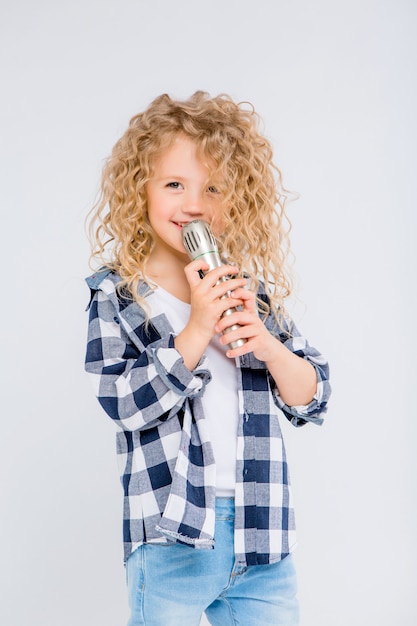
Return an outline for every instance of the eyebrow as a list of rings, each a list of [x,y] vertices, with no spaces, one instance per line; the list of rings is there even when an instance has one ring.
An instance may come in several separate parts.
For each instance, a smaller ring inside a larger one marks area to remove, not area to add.
[[[160,181],[165,180],[187,180],[187,177],[185,176],[178,175],[172,174],[174,175],[167,174],[169,175],[164,175],[156,177],[157,176],[152,176],[153,179],[156,180]]]

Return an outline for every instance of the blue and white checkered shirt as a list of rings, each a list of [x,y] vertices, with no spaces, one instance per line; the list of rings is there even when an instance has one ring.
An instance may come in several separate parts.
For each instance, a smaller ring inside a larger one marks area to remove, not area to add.
[[[118,458],[124,494],[124,532],[125,560],[143,542],[181,541],[195,548],[210,548],[214,545],[216,468],[201,399],[212,376],[205,356],[193,371],[188,370],[174,344],[174,332],[165,315],[152,316],[148,325],[142,308],[116,291],[119,276],[105,269],[86,279],[91,291],[86,369],[91,376],[99,403],[119,428],[116,437]],[[283,403],[276,385],[265,365],[250,353],[237,360],[239,371],[239,417],[235,498],[235,558],[242,565],[266,564],[282,559],[291,552],[295,544],[295,524],[286,458],[279,422],[280,410],[296,427],[311,422],[320,424],[330,395],[327,361],[298,332],[292,323],[290,328],[291,336],[281,331],[272,314],[265,321],[266,327],[292,351],[312,364],[317,371],[317,392],[312,402],[304,407],[290,407]],[[152,293],[146,283],[141,283],[140,294],[146,295],[152,311]],[[259,297],[266,299],[265,293],[260,290]]]

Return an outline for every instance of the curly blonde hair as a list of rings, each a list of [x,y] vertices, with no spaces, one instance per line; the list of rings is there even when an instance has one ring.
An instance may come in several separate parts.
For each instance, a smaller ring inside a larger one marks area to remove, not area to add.
[[[285,209],[288,194],[283,185],[280,171],[273,162],[273,154],[270,142],[259,132],[260,118],[250,103],[236,103],[226,94],[211,98],[206,92],[198,91],[185,101],[173,100],[167,93],[158,97],[145,110],[131,119],[127,130],[115,145],[103,169],[100,196],[89,214],[89,232],[92,249],[91,257],[121,276],[120,286],[146,310],[145,300],[138,295],[138,284],[146,274],[146,265],[153,246],[153,233],[147,215],[146,183],[151,179],[154,164],[163,151],[170,146],[179,134],[196,142],[200,153],[207,162],[214,164],[213,176],[219,173],[224,182],[223,197],[223,214],[224,232],[219,238],[220,253],[239,267],[251,280],[252,289],[257,290],[261,279],[264,283],[269,304],[259,299],[259,307],[265,314],[272,308],[280,320],[285,312],[284,301],[292,292],[292,281],[288,267],[290,249],[288,236],[291,228]]]

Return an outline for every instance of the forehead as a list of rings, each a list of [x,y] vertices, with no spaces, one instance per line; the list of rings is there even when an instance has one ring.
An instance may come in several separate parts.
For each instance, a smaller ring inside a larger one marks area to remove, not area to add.
[[[206,175],[216,170],[216,164],[212,158],[206,154],[202,145],[196,141],[182,134],[178,134],[169,139],[163,144],[158,152],[155,156],[152,169],[153,173],[166,171],[173,170],[186,169],[191,167],[196,168],[200,168]]]

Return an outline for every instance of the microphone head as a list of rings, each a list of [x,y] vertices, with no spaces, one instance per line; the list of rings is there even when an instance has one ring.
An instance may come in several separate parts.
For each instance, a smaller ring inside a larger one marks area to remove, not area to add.
[[[207,254],[212,255],[218,255],[218,248],[217,243],[208,223],[202,220],[193,220],[182,227],[182,238],[184,247],[192,260]]]

